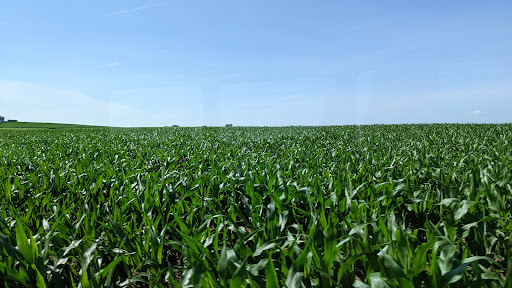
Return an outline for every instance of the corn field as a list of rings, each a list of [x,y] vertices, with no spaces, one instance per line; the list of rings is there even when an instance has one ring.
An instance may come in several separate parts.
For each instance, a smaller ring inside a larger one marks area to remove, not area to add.
[[[0,287],[402,287],[512,287],[512,124],[420,124],[322,127],[81,128],[0,130]]]

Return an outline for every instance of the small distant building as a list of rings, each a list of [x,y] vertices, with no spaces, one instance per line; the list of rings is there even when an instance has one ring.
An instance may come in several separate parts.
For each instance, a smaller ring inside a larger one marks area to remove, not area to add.
[[[0,123],[3,123],[5,120],[4,116],[1,116],[0,114]]]

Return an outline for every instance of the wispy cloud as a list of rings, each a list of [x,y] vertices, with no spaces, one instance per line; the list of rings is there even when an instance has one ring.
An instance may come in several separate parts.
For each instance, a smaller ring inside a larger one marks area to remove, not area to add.
[[[145,9],[153,7],[163,6],[167,4],[164,3],[159,3],[161,4],[156,4],[144,6],[134,8],[125,10],[121,10],[114,13],[104,15],[107,16],[113,16],[125,13],[133,12],[139,10]]]
[[[117,66],[121,63],[115,62],[108,64],[102,67],[112,67]]]
[[[477,110],[476,110],[472,112],[473,114],[477,115],[484,114],[488,114],[488,112]]]
[[[152,101],[160,105],[141,105],[141,102],[131,101],[136,97],[140,99],[140,95],[146,95],[150,92],[158,92],[158,89],[135,89],[130,93],[107,91],[108,96],[112,93],[113,97],[102,99],[98,96],[94,97],[80,91],[61,89],[57,87],[50,87],[28,82],[16,81],[4,81],[0,79],[0,92],[1,114],[9,119],[16,119],[20,121],[35,122],[68,123],[98,125],[108,125],[122,127],[133,127],[164,126],[176,124],[184,126],[199,126],[204,124],[197,115],[196,111],[200,111],[201,101],[200,89],[198,88],[197,96],[193,94],[191,99],[181,96],[187,89],[173,93],[172,90],[162,90],[160,96],[144,99],[145,103]],[[181,98],[185,98],[187,102],[176,104]],[[170,93],[176,96],[168,97]]]

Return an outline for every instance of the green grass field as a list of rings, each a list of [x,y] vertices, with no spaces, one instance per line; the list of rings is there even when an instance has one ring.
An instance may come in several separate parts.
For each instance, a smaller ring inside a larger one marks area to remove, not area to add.
[[[512,124],[485,125],[461,124],[259,128],[253,127],[213,128],[88,128],[27,124],[31,128],[55,128],[59,129],[0,129],[0,287],[373,287],[512,287]]]

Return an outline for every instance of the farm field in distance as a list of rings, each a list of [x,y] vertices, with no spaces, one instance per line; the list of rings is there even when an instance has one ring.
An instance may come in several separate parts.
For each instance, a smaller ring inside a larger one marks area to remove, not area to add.
[[[70,124],[48,123],[26,122],[5,122],[0,124],[0,131],[3,129],[53,129],[76,128],[98,128],[102,126],[94,126],[84,125]]]
[[[394,125],[308,127],[280,127],[118,128],[61,126],[51,130],[44,126],[27,129],[0,129],[0,287],[378,287],[512,287],[512,124],[412,124]]]

